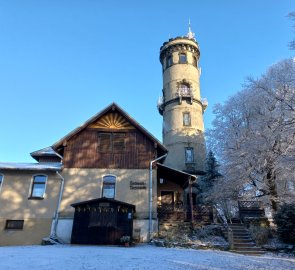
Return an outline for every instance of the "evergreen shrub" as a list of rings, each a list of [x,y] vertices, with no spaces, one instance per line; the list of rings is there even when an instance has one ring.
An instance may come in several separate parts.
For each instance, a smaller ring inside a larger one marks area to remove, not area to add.
[[[282,241],[286,243],[295,244],[295,203],[286,203],[282,205],[281,205],[277,212],[274,216],[274,221],[277,226],[277,231],[279,236]]]

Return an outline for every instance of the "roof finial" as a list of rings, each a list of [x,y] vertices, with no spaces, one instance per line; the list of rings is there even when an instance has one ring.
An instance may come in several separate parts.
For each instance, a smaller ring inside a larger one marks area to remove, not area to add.
[[[191,27],[190,19],[189,18],[188,31],[187,36],[190,40],[191,39],[195,40],[195,34],[192,32]]]

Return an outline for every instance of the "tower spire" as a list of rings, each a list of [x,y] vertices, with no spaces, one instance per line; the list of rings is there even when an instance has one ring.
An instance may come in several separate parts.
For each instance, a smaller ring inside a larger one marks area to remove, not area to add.
[[[192,32],[191,27],[190,19],[189,18],[188,31],[187,36],[190,40],[191,39],[195,40],[195,33]]]

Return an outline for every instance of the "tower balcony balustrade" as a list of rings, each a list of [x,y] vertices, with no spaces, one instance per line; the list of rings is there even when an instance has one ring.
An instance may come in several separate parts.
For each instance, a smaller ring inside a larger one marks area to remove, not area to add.
[[[188,87],[184,88],[179,88],[177,91],[177,95],[179,99],[180,104],[181,103],[183,98],[189,98],[191,103],[193,102],[193,89],[191,88],[187,88]]]

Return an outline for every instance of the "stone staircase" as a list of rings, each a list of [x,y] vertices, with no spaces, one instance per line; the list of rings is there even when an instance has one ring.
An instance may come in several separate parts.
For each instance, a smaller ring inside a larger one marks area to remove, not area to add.
[[[255,255],[255,256],[264,254],[264,251],[259,247],[257,247],[255,243],[251,237],[248,231],[244,225],[240,223],[232,223],[234,224],[229,224],[229,228],[232,230],[233,236],[233,248],[230,250],[233,252],[246,255]],[[227,230],[224,230],[224,234],[228,239],[228,234]]]
[[[177,212],[166,216],[166,217],[160,219],[159,222],[159,234],[162,236],[168,236],[169,234],[173,234],[179,231],[179,228],[181,228],[185,231],[188,231],[189,233],[190,225],[192,223],[184,221],[184,214],[182,213],[177,213]]]

